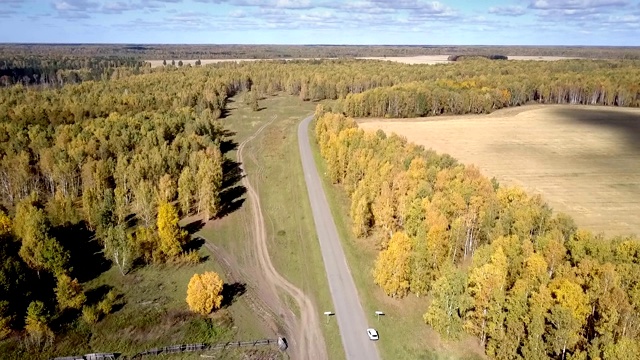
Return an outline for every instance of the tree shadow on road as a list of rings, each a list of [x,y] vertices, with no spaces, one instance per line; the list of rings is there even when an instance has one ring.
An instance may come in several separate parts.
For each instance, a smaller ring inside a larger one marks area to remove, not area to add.
[[[184,252],[195,251],[199,250],[205,243],[204,239],[200,237],[194,237],[194,238],[190,240],[185,244],[184,244],[182,248]]]
[[[233,138],[236,134],[235,132],[225,129],[221,129],[223,130],[218,131],[217,135],[220,140],[220,152],[224,155],[231,151],[238,149],[238,144]]]
[[[188,234],[192,235],[196,233],[204,227],[204,222],[200,219],[199,218],[182,227],[182,229],[186,230]]]
[[[245,200],[243,197],[247,190],[243,185],[238,184],[244,177],[240,163],[230,159],[226,158],[222,164],[223,174],[222,189],[220,193],[220,199],[221,207],[218,214],[218,218],[224,217],[240,208]]]
[[[221,304],[221,308],[227,307],[231,305],[241,296],[246,292],[246,283],[234,282],[236,283],[226,284],[226,282],[223,286],[222,293],[223,299]]]

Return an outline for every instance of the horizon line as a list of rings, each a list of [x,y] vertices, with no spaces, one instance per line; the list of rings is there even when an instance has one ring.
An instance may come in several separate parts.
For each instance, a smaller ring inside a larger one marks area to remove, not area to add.
[[[546,48],[559,47],[592,48],[635,48],[640,49],[640,45],[530,45],[502,45],[480,44],[442,44],[438,45],[432,44],[331,44],[327,43],[291,44],[259,43],[123,43],[113,42],[109,43],[93,42],[67,42],[0,42],[0,46],[11,45],[36,45],[59,46],[89,45],[100,46],[195,46],[297,46],[301,47],[306,46],[325,46],[346,47],[350,46],[367,47],[374,47],[378,46],[383,47],[548,47]]]

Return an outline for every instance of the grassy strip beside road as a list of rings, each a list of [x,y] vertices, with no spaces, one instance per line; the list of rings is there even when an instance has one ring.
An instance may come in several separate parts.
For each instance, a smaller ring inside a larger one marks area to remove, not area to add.
[[[297,127],[300,120],[314,110],[315,104],[302,102],[294,97],[285,96],[271,97],[260,101],[261,111],[255,112],[242,102],[241,95],[230,104],[229,114],[223,121],[226,128],[236,133],[234,140],[240,143],[277,114],[277,119],[245,147],[245,170],[260,196],[267,228],[269,253],[278,272],[311,297],[320,315],[329,359],[345,359],[336,321],[330,318],[328,324],[321,313],[334,310],[331,299],[309,203],[298,150]],[[253,257],[247,254],[250,230],[251,212],[245,203],[241,209],[204,227],[199,234],[222,248],[236,260],[238,268],[251,267],[249,263]],[[298,308],[289,309],[298,315]],[[231,158],[235,158],[234,152],[227,154]]]
[[[370,325],[378,330],[380,335],[379,346],[382,359],[472,359],[481,358],[473,349],[477,348],[473,341],[465,341],[458,343],[446,343],[440,340],[438,334],[425,325],[422,318],[427,303],[424,299],[411,296],[402,300],[396,300],[386,296],[383,292],[373,281],[372,271],[378,251],[375,248],[373,242],[366,239],[356,239],[350,230],[349,209],[349,200],[343,191],[331,183],[326,175],[326,167],[315,140],[314,123],[309,128],[315,161],[322,179],[325,192],[342,242],[343,248],[358,290],[361,301]],[[378,320],[374,311],[381,311],[385,314]]]

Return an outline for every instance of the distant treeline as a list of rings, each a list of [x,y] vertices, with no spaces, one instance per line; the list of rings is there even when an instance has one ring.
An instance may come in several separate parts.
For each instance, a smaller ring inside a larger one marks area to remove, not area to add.
[[[145,65],[143,61],[129,57],[101,57],[54,55],[50,56],[44,55],[8,55],[4,53],[0,58],[0,86],[6,86],[18,83],[26,85],[52,85],[61,86],[68,83],[77,83],[89,80],[109,79],[117,68],[125,67],[137,70]]]
[[[632,47],[534,46],[480,46],[388,45],[172,45],[150,44],[143,45],[127,44],[4,44],[0,46],[0,53],[5,55],[78,56],[103,57],[107,56],[130,57],[141,59],[156,59],[177,60],[250,58],[255,59],[290,58],[324,58],[402,56],[433,55],[466,54],[487,55],[497,54],[531,56],[562,56],[607,59],[640,59],[640,48]]]
[[[637,61],[597,61],[571,60],[556,62],[519,61],[505,62],[495,62],[483,59],[466,61],[455,65],[437,65],[418,69],[414,67],[416,81],[410,81],[381,86],[358,93],[350,93],[335,105],[333,110],[354,117],[420,117],[447,114],[475,114],[488,113],[501,108],[526,104],[532,102],[543,104],[572,104],[640,107],[640,74]]]
[[[111,112],[153,111],[159,107],[192,106],[201,109],[211,104],[201,86],[208,79],[217,79],[215,89],[231,94],[240,89],[251,89],[262,95],[270,95],[282,92],[298,96],[304,101],[339,100],[332,105],[332,110],[352,117],[415,117],[451,114],[488,113],[501,108],[521,105],[532,102],[550,104],[562,103],[635,107],[640,106],[640,62],[631,60],[574,60],[547,62],[533,61],[496,62],[483,59],[450,64],[420,66],[370,60],[346,60],[288,61],[265,61],[241,63],[226,63],[194,68],[177,68],[172,66],[155,68],[115,68],[110,76],[112,80],[131,77],[135,73],[148,74],[130,82],[105,81],[89,87],[102,87],[102,91],[87,91],[82,84],[66,87],[61,92],[33,91],[11,87],[0,97],[0,120],[31,124],[68,123],[86,117],[106,117]],[[166,78],[167,83],[188,81],[177,94],[171,85],[156,90],[155,79]]]

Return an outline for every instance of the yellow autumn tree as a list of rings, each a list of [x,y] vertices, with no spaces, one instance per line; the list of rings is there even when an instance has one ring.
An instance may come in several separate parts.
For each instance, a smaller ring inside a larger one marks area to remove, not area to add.
[[[580,285],[568,279],[555,279],[548,285],[555,302],[551,308],[547,320],[554,326],[549,330],[550,335],[548,345],[558,357],[565,359],[567,350],[572,352],[574,347],[581,341],[583,341],[583,328],[590,313],[589,298]]]
[[[28,346],[39,346],[44,343],[47,345],[53,343],[54,335],[48,325],[49,317],[44,305],[41,301],[32,301],[27,310],[27,315],[25,319],[25,329],[28,335],[27,342]]]
[[[11,219],[4,211],[0,210],[0,236],[3,236],[7,234],[10,234],[12,230],[12,223]]]
[[[73,279],[64,273],[57,276],[57,285],[55,289],[56,296],[60,309],[65,309],[69,308],[76,309],[81,309],[86,299],[86,297],[82,290],[82,286],[78,283],[77,279]]]
[[[393,194],[392,185],[387,181],[383,181],[380,191],[375,198],[372,204],[371,209],[375,220],[375,224],[383,231],[384,237],[388,236],[390,237],[396,228],[396,224],[395,213],[397,204]]]
[[[7,317],[0,317],[0,340],[4,340],[11,332],[10,324],[11,320],[11,318]]]
[[[375,283],[381,286],[387,295],[397,298],[402,298],[408,294],[410,286],[410,270],[412,247],[411,241],[405,233],[401,232],[397,232],[392,237],[386,250],[381,251],[376,261],[374,272]]]
[[[158,235],[154,229],[143,227],[137,227],[134,232],[127,235],[127,241],[140,255],[145,262],[149,263],[162,261],[162,254],[158,248]]]
[[[223,299],[222,292],[224,283],[217,273],[213,272],[206,272],[202,274],[194,274],[188,285],[186,301],[191,311],[204,315],[206,315],[219,308],[220,308]]]
[[[488,331],[497,324],[501,323],[503,315],[502,309],[505,299],[505,289],[507,273],[507,260],[502,247],[497,247],[491,256],[491,261],[470,271],[467,290],[470,297],[472,307],[467,316],[467,320],[465,327],[469,333],[478,336],[482,345],[486,345],[487,335]]]
[[[158,208],[158,215],[157,222],[159,242],[159,250],[167,257],[171,258],[180,254],[182,250],[181,245],[182,241],[187,235],[186,231],[180,229],[178,224],[179,218],[176,208],[171,204],[167,202],[161,202]]]
[[[169,202],[173,201],[176,195],[176,184],[172,177],[168,174],[164,174],[159,180],[158,186],[158,190],[157,194],[159,201]]]
[[[430,261],[430,267],[432,274],[432,280],[435,280],[439,275],[439,267],[446,262],[450,255],[449,253],[451,246],[448,241],[447,230],[449,225],[445,215],[426,199],[422,202],[425,210],[425,223],[428,229],[426,239],[427,246],[426,248]]]
[[[0,341],[5,339],[11,332],[11,326],[12,316],[9,315],[9,308],[8,310],[9,302],[7,301],[0,301]]]
[[[200,153],[200,161],[198,165],[198,170],[196,174],[196,180],[198,184],[197,194],[198,198],[197,204],[198,212],[203,214],[204,220],[207,221],[214,217],[218,216],[222,206],[220,195],[222,188],[222,184],[224,176],[222,166],[224,161],[223,156],[218,146],[213,146],[208,148],[204,152]]]
[[[365,187],[360,183],[357,187],[354,193],[350,211],[352,222],[352,231],[356,237],[363,237],[368,235],[370,230],[372,221],[371,204],[367,197]]]

